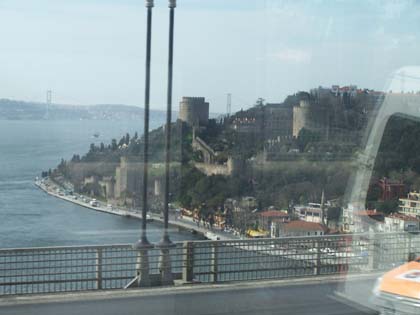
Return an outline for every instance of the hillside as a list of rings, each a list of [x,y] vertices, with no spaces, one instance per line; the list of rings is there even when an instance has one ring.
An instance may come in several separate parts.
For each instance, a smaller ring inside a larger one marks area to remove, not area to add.
[[[68,105],[52,104],[49,106],[45,103],[28,102],[5,99],[0,99],[0,119],[11,120],[92,120],[142,120],[144,109],[137,106],[111,104],[83,105],[78,106],[74,105]],[[166,117],[166,112],[159,110],[151,110],[151,119],[162,120]],[[173,112],[173,117],[177,116],[177,112]]]

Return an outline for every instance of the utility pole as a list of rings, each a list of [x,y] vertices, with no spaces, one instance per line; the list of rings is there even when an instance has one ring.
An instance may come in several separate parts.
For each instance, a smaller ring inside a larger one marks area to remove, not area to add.
[[[321,207],[320,205],[321,211],[321,224],[325,225],[325,198],[324,189],[322,190],[321,203]]]
[[[173,70],[173,57],[174,35],[174,16],[176,5],[176,0],[169,0],[168,6],[169,8],[169,27],[168,60],[167,104],[165,136],[165,180],[164,203],[164,228],[161,241],[156,246],[161,249],[161,254],[159,258],[159,268],[161,276],[161,284],[166,285],[171,285],[174,283],[171,269],[170,248],[175,247],[175,244],[171,242],[168,232],[170,189],[170,167],[171,157],[170,153],[171,147],[171,124],[172,102],[172,92]]]

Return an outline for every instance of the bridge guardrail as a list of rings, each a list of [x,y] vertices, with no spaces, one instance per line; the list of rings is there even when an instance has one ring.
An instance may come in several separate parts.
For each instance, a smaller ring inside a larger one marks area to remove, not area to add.
[[[363,234],[245,240],[215,241],[190,241],[179,243],[170,250],[172,267],[174,278],[189,283],[199,282],[204,283],[274,279],[366,272],[391,269],[396,265],[414,257],[420,253],[420,236],[406,233],[383,233],[373,235]],[[139,253],[129,245],[82,246],[10,249],[0,249],[0,295],[9,295],[123,288],[139,271]],[[158,285],[160,272],[158,264],[161,253],[158,249],[150,249],[149,254],[149,271],[153,284]]]

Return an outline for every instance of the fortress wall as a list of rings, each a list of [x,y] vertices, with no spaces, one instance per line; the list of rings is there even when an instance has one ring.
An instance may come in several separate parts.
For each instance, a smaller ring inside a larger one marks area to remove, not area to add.
[[[200,171],[208,176],[215,175],[223,175],[227,176],[230,175],[230,171],[227,165],[222,165],[203,163],[194,163],[195,167]]]

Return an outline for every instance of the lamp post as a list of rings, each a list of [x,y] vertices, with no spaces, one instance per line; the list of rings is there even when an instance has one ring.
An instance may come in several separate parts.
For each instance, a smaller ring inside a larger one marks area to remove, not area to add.
[[[168,7],[169,5],[169,41],[168,64],[167,101],[166,126],[165,129],[165,180],[164,203],[164,228],[161,241],[156,245],[161,251],[159,262],[159,268],[161,276],[161,284],[165,285],[169,285],[173,284],[173,280],[171,268],[170,249],[175,246],[170,240],[168,232],[169,211],[170,181],[170,164],[171,158],[170,154],[171,146],[171,124],[172,102],[172,91],[173,69],[173,51],[174,29],[174,13],[176,5],[176,0],[169,0]]]
[[[137,282],[138,286],[150,286],[150,284],[148,250],[154,246],[148,241],[146,232],[147,226],[147,216],[148,204],[147,200],[148,188],[148,165],[149,143],[149,122],[150,100],[150,79],[151,39],[152,17],[152,9],[154,5],[154,0],[146,0],[145,5],[147,9],[147,28],[146,51],[146,63],[145,67],[146,71],[145,82],[144,127],[143,167],[143,176],[142,199],[142,223],[141,238],[133,247],[139,251],[139,261],[137,265]]]

